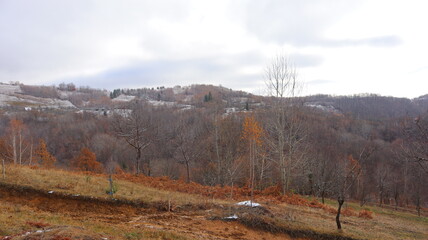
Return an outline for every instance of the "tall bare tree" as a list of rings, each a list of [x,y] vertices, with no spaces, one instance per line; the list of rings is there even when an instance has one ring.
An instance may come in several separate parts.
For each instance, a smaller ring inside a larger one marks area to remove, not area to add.
[[[271,159],[278,164],[280,172],[280,179],[283,194],[289,192],[292,179],[292,171],[302,163],[303,157],[302,152],[300,148],[305,140],[305,133],[302,122],[299,119],[298,115],[299,101],[296,97],[301,89],[302,85],[297,79],[297,74],[296,69],[286,56],[279,53],[265,69],[265,79],[269,94],[272,98],[272,104],[273,118],[268,128],[271,137],[268,144],[276,155]]]
[[[420,168],[428,174],[428,115],[420,116],[414,119],[413,122],[408,121],[404,123],[404,128],[406,138],[402,148],[403,150],[404,156],[408,158],[415,163],[419,165]]]
[[[141,159],[143,150],[147,148],[152,142],[149,130],[150,131],[153,125],[151,121],[151,112],[148,105],[143,105],[140,101],[136,101],[132,104],[132,108],[130,113],[123,116],[116,115],[114,123],[115,130],[117,136],[123,138],[136,152],[136,160],[135,158],[136,172],[137,174],[141,173]]]
[[[193,162],[200,156],[202,152],[202,148],[200,145],[201,129],[201,125],[199,117],[190,116],[182,113],[179,117],[174,134],[175,134],[175,138],[173,144],[175,148],[175,157],[177,161],[185,166],[186,174],[186,182],[191,182],[191,170]]]
[[[22,164],[23,160],[23,156],[28,147],[25,141],[25,136],[24,136],[27,131],[27,128],[21,120],[15,119],[10,120],[10,125],[8,129],[13,152],[13,163],[16,164]]]

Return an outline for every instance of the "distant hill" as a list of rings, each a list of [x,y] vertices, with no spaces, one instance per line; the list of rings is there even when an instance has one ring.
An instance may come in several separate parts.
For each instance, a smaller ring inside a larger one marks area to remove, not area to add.
[[[35,107],[53,109],[69,109],[95,107],[110,108],[120,106],[125,106],[131,101],[135,99],[145,100],[152,104],[169,106],[178,105],[186,108],[193,107],[218,107],[223,108],[225,112],[254,109],[266,106],[269,101],[269,97],[255,95],[241,91],[237,91],[220,86],[194,84],[189,86],[159,87],[154,88],[116,89],[111,92],[104,90],[87,87],[75,87],[73,83],[56,86],[33,86],[21,84],[10,84],[0,83],[0,107],[20,109]],[[314,95],[300,98],[305,106],[328,112],[344,114],[357,119],[380,121],[387,119],[393,119],[416,116],[428,112],[428,94],[414,99],[389,97],[372,94],[362,94],[349,96]]]
[[[428,107],[428,96],[412,99],[380,96],[373,94],[363,94],[365,95],[343,96],[317,95],[311,96],[305,98],[307,104],[314,106],[322,106],[326,108],[333,109],[338,112],[350,115],[355,118],[369,120],[376,120],[395,119],[408,116],[415,116],[424,113]]]

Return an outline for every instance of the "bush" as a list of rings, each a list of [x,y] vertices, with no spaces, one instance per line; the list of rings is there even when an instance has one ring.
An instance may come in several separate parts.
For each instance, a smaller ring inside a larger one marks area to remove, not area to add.
[[[359,218],[372,219],[373,219],[373,212],[366,210],[361,210],[358,215]]]

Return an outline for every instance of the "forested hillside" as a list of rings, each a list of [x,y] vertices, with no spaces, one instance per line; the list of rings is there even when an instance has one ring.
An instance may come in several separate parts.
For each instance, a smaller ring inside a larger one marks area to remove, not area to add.
[[[428,207],[428,192],[426,186],[428,178],[428,98],[406,99],[374,95],[340,96],[319,95],[306,97],[282,98],[258,96],[225,88],[208,85],[177,86],[172,88],[118,89],[111,92],[66,84],[58,86],[33,86],[1,84],[0,113],[1,159],[8,163],[111,173],[119,171],[155,176],[162,176],[209,185],[249,187],[258,190],[278,185],[283,193],[295,193],[325,197],[353,199],[364,205],[368,203],[398,207],[415,206],[415,211],[420,212],[421,207]],[[58,105],[58,101],[68,101],[70,105]]]

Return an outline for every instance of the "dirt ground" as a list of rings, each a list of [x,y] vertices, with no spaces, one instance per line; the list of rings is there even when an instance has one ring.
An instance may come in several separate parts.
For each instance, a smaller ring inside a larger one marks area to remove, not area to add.
[[[6,203],[29,207],[35,211],[49,212],[63,215],[76,220],[99,222],[119,229],[124,227],[135,230],[159,231],[163,231],[175,233],[190,239],[240,239],[244,240],[257,239],[292,239],[284,234],[273,234],[262,231],[252,230],[235,221],[211,220],[212,216],[220,214],[223,210],[221,206],[213,206],[209,207],[199,206],[189,206],[173,209],[169,212],[162,204],[144,205],[111,200],[85,198],[77,196],[70,196],[54,193],[47,193],[28,188],[5,186],[0,186],[0,204]],[[61,232],[63,239],[82,239],[82,236],[78,237],[72,232],[77,232],[84,231],[69,226],[65,227],[64,226],[58,227],[53,226],[48,232],[34,231],[26,234],[18,233],[11,239],[49,239],[48,235],[53,237],[51,239],[60,239],[53,233]],[[84,239],[113,239],[108,236],[104,236],[88,233]]]

